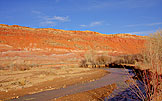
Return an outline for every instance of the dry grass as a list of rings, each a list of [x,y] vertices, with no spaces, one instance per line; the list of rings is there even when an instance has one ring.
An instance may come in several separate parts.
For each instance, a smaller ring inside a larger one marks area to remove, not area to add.
[[[145,69],[149,69],[153,72],[155,73],[157,72],[158,74],[162,74],[162,30],[158,31],[156,33],[150,34],[150,37],[147,42],[146,47],[146,51],[145,49],[143,53],[144,57],[144,64],[147,66],[143,66],[140,68]]]
[[[56,89],[79,83],[82,83],[97,79],[105,75],[107,72],[103,70],[99,70],[87,68],[77,68],[72,66],[73,68],[62,67],[63,66],[57,67],[59,66],[53,67],[54,66],[50,67],[32,68],[30,70],[26,71],[20,71],[4,70],[0,70],[0,99],[6,99],[11,98],[17,96],[21,96],[27,94],[31,94],[45,90]]]
[[[119,64],[117,65],[122,64],[136,64],[138,62],[142,62],[143,60],[143,56],[140,54],[135,54],[133,55],[125,55],[121,56],[123,55],[119,56],[116,56],[116,60],[112,62],[115,64]]]
[[[116,84],[110,84],[112,85],[103,86],[105,87],[98,88],[91,90],[83,92],[70,95],[65,96],[52,100],[53,101],[79,101],[77,100],[82,101],[104,101],[104,98],[110,95],[113,91],[113,90],[117,88]]]
[[[20,71],[4,70],[0,70],[0,84],[1,86],[0,91],[10,90],[17,89],[23,87],[27,87],[38,84],[42,82],[49,81],[58,78],[66,78],[66,79],[78,77],[85,75],[87,75],[96,72],[100,72],[102,71],[93,70],[89,68],[77,68],[77,66],[73,66],[73,65],[71,66],[49,67],[39,67],[31,68],[30,70],[26,71]]]
[[[87,67],[91,66],[93,67],[97,67],[97,65],[105,65],[105,66],[111,63],[117,64],[119,65],[124,63],[127,64],[135,64],[136,66],[136,70],[137,68],[140,70],[135,71],[137,76],[140,81],[139,82],[144,85],[145,91],[146,92],[141,91],[141,90],[138,84],[136,84],[136,81],[132,82],[133,87],[132,90],[141,100],[147,100],[149,101],[154,100],[158,100],[160,99],[158,98],[162,98],[162,76],[162,30],[161,30],[154,33],[149,36],[145,45],[146,48],[144,49],[142,54],[121,56],[115,57],[115,59],[107,55],[97,55],[95,52],[91,51],[85,54],[84,58],[81,62],[81,66],[83,67]],[[133,80],[132,78],[131,81]]]
[[[108,64],[112,63],[113,60],[114,62],[113,58],[106,53],[100,53],[100,54],[96,52],[91,50],[92,51],[88,51],[86,54],[85,52],[84,59],[83,58],[80,62],[80,67],[89,67],[93,68],[102,67],[107,67],[108,65]]]
[[[20,71],[30,70],[33,66],[32,64],[27,64],[27,63],[23,61],[24,62],[9,62],[6,64],[0,64],[0,70],[7,70]]]
[[[137,62],[136,64],[139,70],[137,72],[136,70],[136,75],[137,75],[139,80],[141,80],[140,82],[144,85],[145,91],[145,93],[144,94],[138,85],[137,85],[135,81],[131,83],[133,84],[136,89],[132,88],[132,91],[136,93],[136,94],[141,100],[154,101],[161,101],[162,99],[162,43],[162,30],[156,32],[152,34],[151,33],[148,39],[146,44],[146,48],[143,52],[143,60],[141,62]]]
[[[159,75],[161,75],[162,73],[162,43],[161,45],[162,41],[162,30],[158,31],[156,33],[150,34],[150,38],[149,38],[147,43],[146,46],[146,50],[144,52],[144,63],[148,69],[149,69],[151,73],[147,75],[147,74],[146,70],[144,73],[146,81],[145,79],[145,82],[144,82],[147,89],[146,90],[148,100],[153,100],[151,99],[158,100],[153,98],[160,96],[158,95],[161,94],[162,96],[162,93],[160,89],[159,88],[160,83],[162,79]],[[141,67],[144,68],[146,67]]]

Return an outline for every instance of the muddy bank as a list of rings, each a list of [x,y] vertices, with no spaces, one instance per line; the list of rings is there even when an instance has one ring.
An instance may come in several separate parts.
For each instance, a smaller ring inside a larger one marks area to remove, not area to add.
[[[102,100],[106,97],[110,95],[113,91],[113,90],[117,88],[116,84],[113,84],[106,86],[99,88],[98,88],[91,90],[79,93],[66,96],[51,100],[54,101],[79,101],[77,100],[82,101],[98,101]]]
[[[111,72],[107,75],[106,75],[99,79],[91,82],[80,84],[68,86],[64,88],[52,90],[44,91],[39,93],[31,94],[26,95],[21,97],[20,98],[11,100],[12,101],[24,101],[29,99],[33,101],[45,101],[61,97],[68,95],[74,94],[87,91],[92,90],[98,88],[105,87],[103,86],[112,84],[116,83],[120,83],[123,82],[128,79],[128,75],[127,73],[128,71],[124,69],[110,68],[111,69],[106,69],[106,71]],[[98,70],[96,71],[100,71],[100,69]],[[104,70],[101,69],[103,72]],[[88,76],[87,78],[89,78]]]
[[[5,77],[7,81],[7,78],[11,78],[8,81],[4,82],[0,82],[2,84],[0,94],[0,100],[4,100],[14,98],[18,98],[21,96],[27,95],[28,94],[32,94],[48,90],[63,88],[70,85],[78,84],[86,82],[93,81],[96,79],[100,78],[106,74],[107,74],[107,71],[95,69],[77,68],[35,68],[35,69],[27,71],[17,71],[13,72],[13,71],[10,72],[6,71],[6,74],[4,71],[0,71],[2,72],[0,76],[1,80],[4,80],[4,76]],[[20,80],[22,79],[24,81],[19,81],[20,78]],[[5,89],[7,90],[3,91],[1,90]],[[30,80],[30,84],[29,82]],[[32,74],[34,75],[31,75]],[[28,85],[29,84],[31,85]],[[9,88],[6,88],[7,87]]]

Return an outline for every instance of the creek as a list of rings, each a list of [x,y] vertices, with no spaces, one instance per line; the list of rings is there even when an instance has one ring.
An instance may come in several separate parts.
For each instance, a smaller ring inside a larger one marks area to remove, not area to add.
[[[62,88],[58,89],[45,91],[33,94],[23,96],[18,98],[19,99],[13,99],[9,101],[27,101],[25,100],[30,99],[30,101],[45,101],[60,97],[68,95],[73,94],[90,90],[97,88],[101,88],[101,87],[115,83],[117,84],[118,89],[115,90],[109,97],[109,99],[107,99],[107,97],[104,99],[105,101],[110,100],[110,101],[114,100],[115,101],[120,100],[120,99],[124,101],[126,100],[130,101],[134,101],[134,99],[138,100],[138,96],[137,98],[135,94],[134,96],[129,89],[128,85],[125,82],[125,81],[130,79],[129,77],[135,76],[134,75],[131,69],[117,68],[105,68],[105,70],[109,71],[107,72],[111,72],[110,73],[99,79],[91,82],[80,84],[68,86],[66,88]],[[132,99],[125,99],[126,97]]]

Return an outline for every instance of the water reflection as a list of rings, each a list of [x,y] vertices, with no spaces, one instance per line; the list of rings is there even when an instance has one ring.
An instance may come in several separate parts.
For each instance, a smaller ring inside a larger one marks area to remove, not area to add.
[[[146,96],[144,84],[138,80],[135,80],[137,85],[138,86],[132,85],[130,86],[124,82],[118,82],[117,85],[118,89],[114,90],[114,92],[109,96],[105,98],[104,97],[104,101],[142,101],[144,100]]]

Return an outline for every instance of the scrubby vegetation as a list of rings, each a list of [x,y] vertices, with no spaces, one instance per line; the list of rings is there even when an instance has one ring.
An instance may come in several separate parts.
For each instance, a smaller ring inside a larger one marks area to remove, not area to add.
[[[138,68],[143,70],[142,74],[141,74],[143,78],[142,80],[143,80],[146,90],[146,96],[147,100],[151,101],[152,100],[157,100],[155,101],[160,100],[158,101],[162,100],[162,43],[161,45],[162,41],[162,30],[156,32],[152,34],[151,33],[148,39],[146,44],[146,48],[143,52],[143,62],[138,64]]]
[[[10,65],[3,65],[5,66],[1,65],[0,66],[0,70],[7,70],[20,71],[30,70],[32,67],[32,65],[22,64],[14,64]]]
[[[117,64],[136,64],[138,62],[142,62],[143,60],[143,56],[140,54],[136,54],[132,55],[129,55],[117,56],[115,61],[112,63]]]
[[[24,71],[29,70],[34,67],[38,67],[38,65],[34,64],[27,63],[25,60],[15,59],[17,60],[10,61],[3,63],[0,64],[0,70],[6,70],[19,71]]]
[[[143,50],[142,54],[128,55],[114,56],[110,56],[107,54],[97,54],[91,51],[87,52],[84,57],[84,59],[80,62],[80,66],[83,67],[92,67],[90,68],[97,67],[108,67],[114,65],[120,65],[124,67],[122,64],[131,64],[135,65],[135,72],[138,78],[139,81],[140,79],[145,88],[145,93],[141,93],[143,92],[139,89],[135,89],[140,91],[134,91],[141,100],[149,100],[147,101],[156,100],[161,101],[162,96],[162,30],[160,30],[155,33],[151,34],[150,35],[147,39],[147,41],[145,45],[145,49]],[[135,87],[138,88],[139,88],[138,85],[137,86],[134,82]]]
[[[132,92],[133,92],[137,95],[140,100],[153,101],[161,101],[162,99],[162,43],[162,31],[157,31],[149,36],[145,45],[145,48],[142,53],[139,61],[134,64],[136,65],[134,70],[136,74],[137,79],[140,80],[140,84],[142,84],[145,92],[143,92],[143,91],[137,83],[136,85],[136,81],[130,78],[133,82],[131,82],[131,88]]]
[[[109,54],[103,53],[101,54],[100,52],[100,54],[93,51],[89,51],[83,56],[85,57],[81,60],[80,65],[80,67],[84,67],[97,68],[104,67],[108,67],[108,64],[112,63],[114,61],[112,56],[107,55]]]
[[[111,67],[113,65],[117,65],[132,64],[134,65],[138,63],[138,62],[142,62],[143,60],[143,56],[140,54],[128,55],[112,56],[109,55],[105,53],[101,53],[99,54],[92,52],[88,51],[85,55],[83,59],[81,60],[80,65],[82,67],[90,67],[94,68],[103,67]]]

